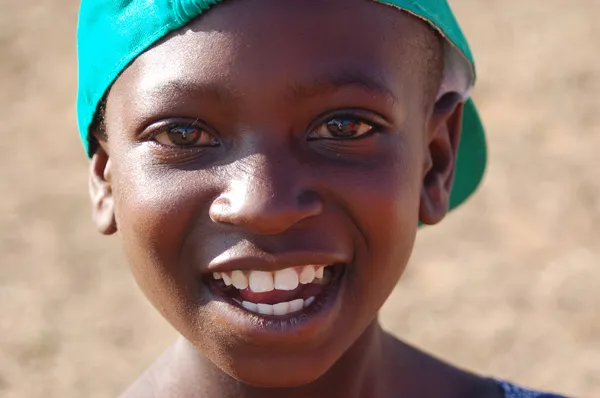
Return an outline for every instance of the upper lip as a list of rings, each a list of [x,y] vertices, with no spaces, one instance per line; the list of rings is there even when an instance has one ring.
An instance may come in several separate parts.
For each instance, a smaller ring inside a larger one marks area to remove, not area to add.
[[[255,270],[274,272],[283,269],[297,266],[314,265],[322,265],[326,266],[343,263],[347,264],[349,260],[347,256],[341,253],[326,252],[318,251],[294,251],[290,252],[280,253],[275,254],[267,253],[253,253],[249,256],[242,253],[230,253],[226,252],[218,256],[209,263],[207,267],[209,272],[229,272],[237,270],[244,270],[248,271]]]

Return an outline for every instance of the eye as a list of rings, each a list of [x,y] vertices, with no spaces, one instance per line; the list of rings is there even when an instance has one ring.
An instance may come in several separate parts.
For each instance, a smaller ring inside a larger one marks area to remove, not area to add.
[[[374,128],[374,126],[360,119],[352,117],[336,117],[320,125],[309,134],[309,139],[317,139],[321,138],[328,139],[351,139],[360,137],[371,132]]]
[[[210,146],[217,146],[219,143],[215,137],[200,126],[190,125],[171,125],[163,128],[153,134],[152,139],[162,145],[173,147],[187,147]]]

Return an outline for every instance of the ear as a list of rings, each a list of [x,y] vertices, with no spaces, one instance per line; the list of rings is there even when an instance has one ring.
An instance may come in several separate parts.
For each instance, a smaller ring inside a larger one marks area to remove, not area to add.
[[[457,94],[448,94],[436,101],[427,132],[427,146],[424,167],[424,176],[421,196],[419,217],[422,224],[433,225],[439,223],[445,216],[449,210],[451,193],[455,172],[457,155],[461,132],[464,103]]]
[[[114,234],[117,230],[117,226],[115,217],[114,200],[111,185],[111,163],[109,155],[102,145],[98,145],[97,149],[92,157],[90,164],[89,177],[89,189],[92,206],[92,216],[98,230],[105,235],[109,235]]]

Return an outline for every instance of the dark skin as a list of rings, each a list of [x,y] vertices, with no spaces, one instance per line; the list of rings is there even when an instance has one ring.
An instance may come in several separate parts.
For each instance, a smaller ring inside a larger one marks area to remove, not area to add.
[[[125,393],[125,397],[500,397],[494,384],[449,366],[408,346],[381,330],[376,315],[403,273],[412,251],[419,220],[428,225],[440,222],[448,210],[462,115],[462,104],[457,101],[433,101],[440,74],[441,42],[428,26],[416,18],[375,2],[355,0],[306,1],[249,0],[224,2],[180,31],[173,33],[138,58],[118,77],[107,98],[104,118],[90,169],[90,186],[96,224],[107,235],[119,231],[134,277],[149,300],[183,336]],[[256,262],[253,269],[275,270],[284,268],[282,258],[318,256],[344,263],[343,282],[332,304],[315,321],[293,324],[271,322],[267,327],[255,319],[233,323],[223,305],[211,295],[206,283],[216,257],[230,252]]]

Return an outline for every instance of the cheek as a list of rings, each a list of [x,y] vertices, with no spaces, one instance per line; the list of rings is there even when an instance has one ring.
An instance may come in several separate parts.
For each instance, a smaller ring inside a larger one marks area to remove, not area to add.
[[[189,230],[201,221],[202,216],[208,218],[208,208],[211,196],[211,182],[204,171],[185,171],[154,165],[140,156],[116,163],[113,175],[113,189],[117,224],[128,261],[135,279],[150,301],[169,319],[180,308],[190,306],[189,302],[177,303],[178,297],[188,301],[197,299],[196,276],[198,272],[184,259],[181,250]]]
[[[391,148],[371,163],[346,171],[343,176],[329,178],[330,184],[336,184],[339,199],[353,218],[371,251],[378,254],[389,253],[393,256],[394,250],[404,242],[412,246],[412,237],[417,229],[420,197],[422,186],[422,147],[417,140],[408,140],[404,142],[390,143]]]
[[[337,188],[341,201],[358,229],[355,264],[349,276],[349,282],[354,286],[351,290],[355,300],[363,306],[363,314],[376,314],[391,292],[404,271],[412,252],[418,226],[418,218],[422,180],[421,155],[416,144],[411,152],[399,150],[391,153],[389,157],[381,159],[370,168],[362,168],[341,178],[330,180],[339,182]]]
[[[370,297],[371,306],[370,311],[377,312],[389,296],[404,272],[412,252],[418,227],[418,220],[420,189],[419,179],[415,178],[398,181],[394,178],[387,180],[382,178],[378,183],[368,188],[374,190],[371,199],[372,209],[371,216],[360,220],[360,224],[365,232],[367,249],[364,253],[366,266],[357,271],[356,277],[364,281],[361,285],[360,294]],[[395,189],[391,190],[392,185]]]

